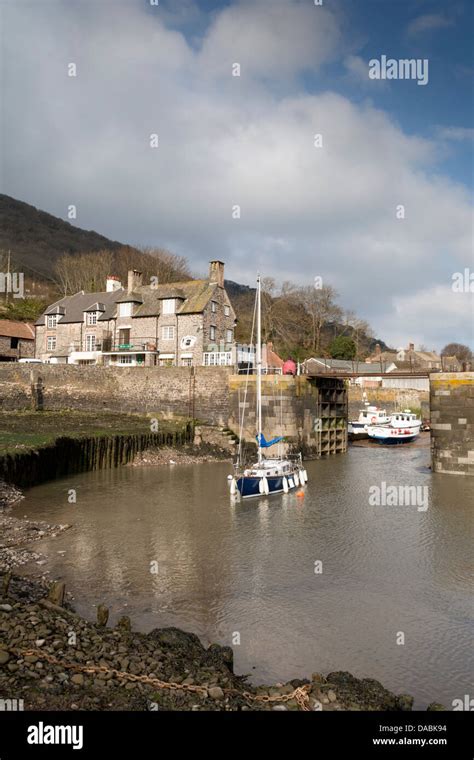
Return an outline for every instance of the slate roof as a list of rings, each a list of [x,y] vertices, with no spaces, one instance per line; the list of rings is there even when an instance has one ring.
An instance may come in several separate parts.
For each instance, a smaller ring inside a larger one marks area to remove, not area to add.
[[[170,298],[178,299],[182,303],[176,307],[176,314],[184,314],[201,313],[213,296],[219,286],[215,283],[208,280],[188,280],[190,281],[161,284],[157,287],[143,286],[130,294],[124,289],[119,289],[112,292],[88,293],[80,292],[62,299],[49,306],[45,313],[39,317],[35,325],[45,325],[45,315],[58,312],[58,307],[65,307],[65,315],[60,319],[59,324],[82,322],[84,311],[90,311],[92,306],[100,304],[106,308],[104,312],[98,319],[99,323],[116,317],[117,304],[132,301],[139,304],[133,317],[158,316],[161,312],[161,301]]]
[[[161,310],[161,301],[170,298],[180,299],[182,303],[176,310],[176,314],[185,314],[198,313],[202,312],[218,287],[217,283],[212,283],[207,280],[192,280],[184,282],[164,284],[154,288],[151,286],[144,286],[139,290],[143,298],[143,305],[138,308],[134,316],[139,317],[159,315]]]
[[[129,302],[138,303],[143,303],[143,299],[141,295],[136,291],[130,292],[126,291],[122,291],[121,297],[117,299],[116,303],[131,303]]]
[[[64,307],[65,311],[58,324],[83,322],[83,313],[96,303],[104,304],[105,310],[99,318],[99,321],[105,321],[114,317],[116,310],[116,304],[119,298],[123,294],[124,290],[117,290],[112,292],[103,292],[85,293],[81,291],[73,295],[62,298],[48,307],[44,314],[39,317],[35,323],[36,326],[45,324],[45,315],[50,314],[57,313],[57,307]]]
[[[0,336],[5,337],[12,337],[27,340],[34,340],[34,326],[28,323],[11,320],[0,320]]]

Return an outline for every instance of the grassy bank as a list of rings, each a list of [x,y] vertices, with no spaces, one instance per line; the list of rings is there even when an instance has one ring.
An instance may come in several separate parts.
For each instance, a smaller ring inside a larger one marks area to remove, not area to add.
[[[93,438],[107,436],[123,436],[147,434],[151,432],[168,433],[172,434],[185,430],[187,419],[175,420],[159,420],[158,431],[151,429],[152,419],[144,415],[124,414],[125,413],[87,412],[67,410],[64,411],[32,411],[0,412],[0,456],[30,451],[52,445],[59,438]]]

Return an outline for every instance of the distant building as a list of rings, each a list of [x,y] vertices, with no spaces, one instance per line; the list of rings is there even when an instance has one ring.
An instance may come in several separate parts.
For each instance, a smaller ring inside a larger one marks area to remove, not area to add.
[[[262,372],[270,374],[282,374],[284,363],[283,359],[274,351],[273,344],[272,342],[268,342],[262,345]]]
[[[328,373],[354,373],[361,372],[361,376],[350,379],[352,383],[365,388],[375,388],[381,386],[383,373],[390,373],[396,369],[396,365],[392,362],[383,362],[375,364],[353,360],[344,360],[320,358],[309,358],[301,366],[301,370],[302,374],[312,374],[316,375]]]
[[[32,358],[35,354],[35,333],[34,326],[28,323],[10,320],[0,320],[0,362],[17,361],[22,358]]]
[[[434,371],[441,370],[442,364],[442,358],[434,351],[427,351],[415,350],[415,345],[410,342],[407,348],[400,348],[395,351],[381,351],[379,346],[377,345],[374,353],[366,361],[371,363],[390,362],[395,363],[398,371]]]
[[[442,372],[459,372],[464,371],[462,362],[458,360],[456,356],[445,356],[445,355],[441,357],[442,365]]]
[[[108,276],[105,291],[92,293],[79,292],[59,300],[47,308],[36,323],[36,356],[51,363],[100,364],[111,366],[151,366],[232,365],[236,362],[234,332],[236,320],[235,313],[224,286],[224,263],[215,260],[210,262],[208,279],[153,285],[143,285],[141,272],[129,270],[127,288],[123,287],[117,277]]]

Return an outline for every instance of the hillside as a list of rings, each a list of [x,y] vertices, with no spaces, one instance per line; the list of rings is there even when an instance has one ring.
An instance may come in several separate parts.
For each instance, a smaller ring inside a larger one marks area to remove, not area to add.
[[[86,231],[28,204],[0,193],[0,269],[5,272],[7,251],[11,252],[11,271],[24,271],[26,299],[0,303],[1,318],[32,320],[50,303],[59,297],[80,291],[99,291],[109,273],[117,274],[125,283],[128,269],[136,268],[143,272],[145,282],[152,276],[158,276],[160,283],[193,279],[187,260],[161,248],[137,249],[109,239],[93,231]],[[312,312],[312,290],[287,283],[290,289],[280,288],[273,282],[264,286],[262,324],[264,340],[273,340],[275,350],[283,357],[292,356],[302,359],[316,353],[327,355],[332,341],[339,335],[354,340],[359,357],[372,353],[377,342],[386,351],[385,341],[374,338],[368,324],[352,314],[352,323],[342,321],[346,312],[337,302],[337,294],[331,287],[326,288],[331,292],[323,317],[318,317],[317,340]],[[238,342],[246,343],[250,340],[256,288],[226,280],[226,288],[238,318],[234,337]]]
[[[23,265],[28,275],[51,277],[56,260],[64,254],[73,254],[103,250],[117,251],[125,247],[131,250],[136,250],[117,241],[113,241],[93,231],[84,230],[28,204],[0,193],[0,253],[5,254],[9,249],[16,266]]]

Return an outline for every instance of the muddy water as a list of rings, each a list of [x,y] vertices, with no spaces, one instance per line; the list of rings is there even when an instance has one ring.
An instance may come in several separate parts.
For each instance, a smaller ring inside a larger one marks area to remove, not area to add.
[[[293,493],[231,504],[226,481],[229,465],[221,463],[145,468],[125,468],[79,475],[33,488],[12,514],[74,525],[71,530],[37,546],[45,551],[49,560],[40,569],[66,581],[79,611],[94,620],[96,603],[104,602],[111,607],[111,622],[128,613],[137,630],[172,625],[196,632],[204,640],[234,645],[236,672],[249,673],[254,682],[269,682],[310,675],[314,671],[348,670],[358,676],[377,678],[389,689],[414,694],[418,708],[435,699],[451,707],[452,700],[472,692],[473,570],[472,552],[474,493],[472,480],[430,474],[428,448],[406,446],[387,449],[380,447],[352,447],[347,455],[308,463],[309,482],[303,499]],[[409,506],[371,503],[369,489],[378,486],[383,497],[383,485],[417,486],[418,502]],[[77,503],[68,503],[68,489],[76,489]]]

